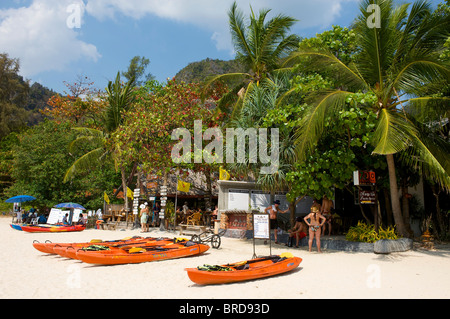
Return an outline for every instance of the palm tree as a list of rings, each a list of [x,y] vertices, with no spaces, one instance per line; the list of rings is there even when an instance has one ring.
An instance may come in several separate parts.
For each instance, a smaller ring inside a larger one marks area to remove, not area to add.
[[[70,145],[70,149],[84,145],[90,145],[94,148],[75,161],[67,171],[64,178],[64,183],[75,177],[76,173],[91,168],[108,159],[113,159],[116,169],[121,171],[122,179],[122,186],[124,194],[125,205],[125,209],[128,210],[128,202],[126,194],[127,188],[125,166],[121,164],[119,156],[120,152],[110,145],[109,141],[111,136],[123,122],[123,114],[129,109],[133,102],[134,98],[133,92],[134,78],[128,81],[126,85],[121,84],[120,73],[118,73],[114,82],[110,81],[106,89],[108,105],[104,112],[103,117],[101,122],[102,130],[83,127],[73,128],[79,132],[79,136]]]
[[[255,85],[248,88],[248,92],[242,102],[242,106],[236,114],[234,119],[229,123],[229,127],[246,129],[253,128],[260,129],[270,125],[264,122],[269,111],[275,109],[282,100],[284,93],[290,89],[289,78],[286,74],[273,77],[267,77],[261,81],[258,86]],[[252,163],[250,159],[252,151],[249,148],[245,163],[238,163],[228,164],[228,168],[235,173],[253,177],[260,188],[265,191],[274,192],[279,191],[281,192],[289,190],[289,184],[286,180],[286,174],[291,171],[296,158],[293,129],[290,126],[280,125],[276,127],[279,129],[279,161],[277,171],[272,174],[261,174],[260,170],[263,164],[259,163]],[[290,217],[292,226],[294,224],[295,214],[295,207],[298,201],[290,202],[291,217]],[[266,148],[271,149],[270,144]],[[267,155],[267,150],[263,150]]]
[[[239,85],[233,88],[231,92],[223,97],[218,105],[221,110],[225,112],[230,111],[226,109],[231,103],[236,103],[236,97],[242,98],[249,83],[258,83],[268,76],[271,72],[279,68],[283,60],[289,56],[298,46],[300,40],[297,35],[287,35],[290,29],[297,20],[293,18],[279,14],[266,22],[267,17],[271,10],[267,9],[261,9],[257,17],[252,8],[248,26],[246,25],[243,13],[237,7],[237,3],[234,2],[228,14],[229,18],[230,29],[237,59],[241,64],[244,70],[249,72],[223,74],[223,75],[214,76],[207,80],[205,84],[205,91],[214,83],[221,80],[237,80],[241,81]]]
[[[370,93],[376,96],[377,103],[367,106],[377,114],[378,122],[371,142],[375,148],[373,153],[386,156],[388,166],[392,208],[395,221],[399,233],[404,236],[409,236],[408,229],[402,218],[395,167],[394,154],[407,150],[415,156],[404,157],[413,165],[445,188],[450,189],[448,148],[443,149],[438,147],[422,134],[417,124],[421,114],[445,114],[448,118],[448,107],[450,98],[437,95],[443,83],[447,84],[450,71],[449,64],[439,59],[440,49],[449,35],[450,25],[450,17],[433,15],[430,5],[427,1],[416,1],[411,7],[408,14],[409,3],[394,8],[392,0],[363,0],[360,5],[361,13],[355,22],[353,28],[357,35],[356,41],[359,50],[353,62],[346,65],[327,50],[322,48],[300,50],[293,54],[289,61],[307,60],[307,65],[313,71],[324,71],[338,83],[339,87],[310,97],[310,106],[298,129],[297,149],[300,158],[307,150],[311,149],[323,132],[325,118],[333,114],[344,107],[346,98],[356,92]],[[366,11],[371,4],[379,5],[381,28],[371,27],[367,22],[371,14]],[[417,112],[409,112],[413,108]]]

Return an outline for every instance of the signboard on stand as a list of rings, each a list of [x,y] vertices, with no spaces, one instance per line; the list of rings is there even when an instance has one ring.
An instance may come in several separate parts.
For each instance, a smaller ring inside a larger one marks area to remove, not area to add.
[[[262,239],[269,240],[270,254],[271,256],[271,246],[270,229],[270,225],[269,214],[255,214],[254,212],[253,217],[253,251],[254,251],[253,255],[253,259],[258,257],[257,256],[255,252],[255,239]]]
[[[254,238],[257,239],[270,239],[269,226],[269,214],[254,214],[253,216],[254,228]]]

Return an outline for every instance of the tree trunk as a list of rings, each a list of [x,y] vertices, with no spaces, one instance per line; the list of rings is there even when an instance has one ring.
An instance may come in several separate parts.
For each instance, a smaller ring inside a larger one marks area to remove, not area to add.
[[[303,200],[304,196],[303,196],[295,199],[294,202],[289,202],[290,220],[291,227],[293,227],[295,224],[295,219],[296,207],[298,203],[302,200]]]
[[[387,224],[388,226],[392,226],[394,224],[393,221],[393,216],[391,202],[390,204],[389,192],[387,189],[383,189],[383,192],[385,200],[385,205],[387,220]]]
[[[123,167],[120,167],[121,172],[122,184],[122,188],[124,196],[124,208],[127,215],[129,214],[128,204],[127,189],[127,182],[125,170]]]
[[[431,187],[433,194],[435,198],[436,217],[437,225],[439,227],[435,227],[438,234],[438,237],[443,236],[445,236],[447,232],[447,227],[443,216],[441,212],[439,198],[440,190],[439,186],[433,185]]]
[[[204,172],[204,173],[206,180],[206,188],[205,206],[206,210],[210,209],[213,210],[212,205],[212,187],[211,168],[209,167],[207,167]]]
[[[405,226],[402,214],[399,195],[396,174],[396,170],[394,160],[394,156],[395,155],[391,154],[386,155],[389,174],[390,191],[391,197],[392,210],[395,224],[400,235],[404,237],[409,237],[410,235]]]

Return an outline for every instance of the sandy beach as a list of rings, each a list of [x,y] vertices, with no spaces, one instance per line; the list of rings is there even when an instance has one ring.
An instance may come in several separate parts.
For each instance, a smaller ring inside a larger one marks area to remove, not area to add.
[[[305,247],[294,249],[279,245],[272,247],[272,253],[277,254],[288,251],[303,259],[301,266],[291,273],[260,280],[234,284],[210,286],[199,286],[190,281],[184,269],[205,264],[222,264],[250,259],[253,254],[252,241],[222,237],[222,243],[219,249],[211,249],[203,255],[194,257],[139,264],[108,266],[87,265],[82,262],[53,255],[46,255],[34,249],[32,245],[33,240],[59,242],[84,242],[93,239],[113,240],[133,236],[142,235],[139,230],[114,231],[100,230],[87,230],[77,233],[44,233],[34,234],[13,230],[10,226],[10,218],[0,218],[0,240],[3,248],[0,252],[0,298],[5,299],[14,298],[39,299],[43,298],[72,299],[84,298],[171,299],[325,299],[355,298],[360,299],[395,298],[432,298],[445,299],[450,298],[450,246],[443,246],[433,251],[418,249],[406,252],[382,255],[325,250],[320,254],[314,251],[309,253]],[[176,233],[152,229],[144,236],[153,236],[178,237]],[[260,243],[256,247],[257,255],[269,255],[269,247]]]

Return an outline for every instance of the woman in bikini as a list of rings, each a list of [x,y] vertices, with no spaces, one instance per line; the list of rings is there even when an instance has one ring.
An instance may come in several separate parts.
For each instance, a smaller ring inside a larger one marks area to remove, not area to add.
[[[311,213],[304,218],[305,223],[308,225],[309,229],[309,251],[311,252],[313,239],[315,236],[316,240],[316,245],[318,249],[318,252],[321,252],[320,245],[321,228],[326,221],[326,218],[321,215],[319,210],[318,208],[313,206],[311,209]]]

